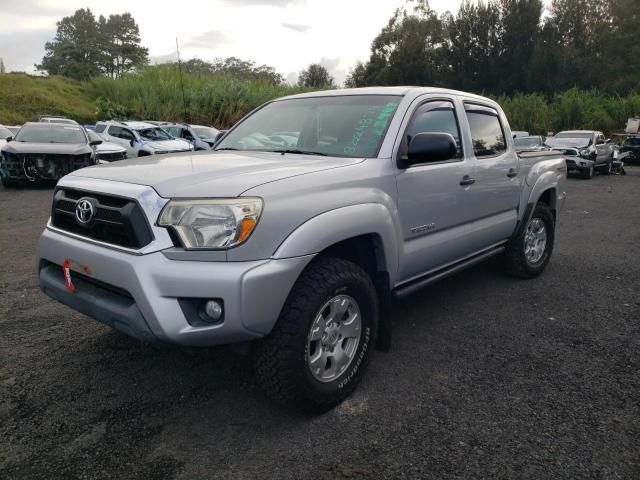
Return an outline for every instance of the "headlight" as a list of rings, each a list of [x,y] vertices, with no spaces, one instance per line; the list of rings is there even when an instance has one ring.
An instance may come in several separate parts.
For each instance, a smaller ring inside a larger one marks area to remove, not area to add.
[[[261,215],[263,203],[260,198],[251,197],[241,198],[230,199],[205,199],[171,200],[163,209],[158,220],[158,225],[171,228],[175,231],[186,249],[226,249],[243,243],[252,233]]]
[[[582,149],[584,150],[580,150],[580,155],[583,157],[589,157],[591,152],[587,149]]]

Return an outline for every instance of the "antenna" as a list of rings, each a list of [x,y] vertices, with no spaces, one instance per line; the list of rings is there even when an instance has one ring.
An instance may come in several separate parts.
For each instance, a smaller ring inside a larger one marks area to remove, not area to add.
[[[178,39],[176,36],[176,46],[178,61],[178,65],[180,78],[180,82],[182,94],[183,106],[183,117],[185,122],[187,122],[187,118],[186,103],[184,90],[183,79],[181,64],[179,49],[178,43]]]

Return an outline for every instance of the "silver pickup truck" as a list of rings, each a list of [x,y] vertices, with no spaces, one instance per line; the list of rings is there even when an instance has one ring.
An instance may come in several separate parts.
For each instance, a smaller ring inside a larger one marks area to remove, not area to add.
[[[194,347],[237,342],[250,352],[258,383],[277,401],[306,411],[324,411],[344,400],[360,381],[373,348],[390,348],[392,302],[461,269],[495,256],[505,271],[522,279],[542,273],[552,254],[556,217],[565,201],[566,164],[560,152],[515,153],[510,127],[499,105],[489,99],[457,91],[429,88],[388,87],[317,92],[273,100],[253,111],[218,141],[215,151],[127,160],[78,170],[63,178],[55,188],[51,216],[38,244],[38,271],[41,288],[47,295],[122,332],[144,340],[160,340]]]

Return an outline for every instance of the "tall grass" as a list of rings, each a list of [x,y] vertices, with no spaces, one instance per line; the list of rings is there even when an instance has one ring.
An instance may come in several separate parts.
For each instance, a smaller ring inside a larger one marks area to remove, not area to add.
[[[556,132],[569,129],[594,129],[609,133],[623,131],[627,118],[640,114],[640,94],[633,92],[625,96],[606,95],[596,90],[580,90],[573,88],[561,93],[555,94],[550,100],[539,94],[517,94],[511,97],[499,97],[495,99],[500,103],[508,117],[512,128],[542,134],[552,131]]]
[[[284,85],[273,85],[261,80],[249,80],[239,79],[227,74],[183,74],[182,81],[184,88],[184,103],[180,75],[173,66],[157,66],[145,69],[138,73],[126,75],[116,80],[103,77],[93,79],[88,83],[90,92],[96,97],[103,97],[114,106],[123,107],[131,118],[177,121],[183,121],[213,125],[220,128],[227,128],[239,120],[244,114],[268,100],[281,96],[298,93],[301,89]]]
[[[223,128],[231,126],[250,110],[271,99],[304,91],[297,87],[270,84],[262,80],[241,79],[227,74],[184,74],[182,80],[184,87],[184,105],[179,71],[174,66],[163,65],[146,68],[139,72],[115,79],[100,77],[82,83],[60,77],[36,77],[23,74],[0,74],[0,123],[11,124],[37,119],[38,114],[55,114],[68,116],[84,123],[104,119],[136,119],[182,121],[205,124]],[[548,97],[536,93],[522,94],[495,98],[505,109],[512,128],[541,134],[576,128],[601,130],[608,133],[622,130],[628,117],[640,114],[640,93],[631,93],[625,96],[608,95],[596,90],[579,90],[574,88]]]

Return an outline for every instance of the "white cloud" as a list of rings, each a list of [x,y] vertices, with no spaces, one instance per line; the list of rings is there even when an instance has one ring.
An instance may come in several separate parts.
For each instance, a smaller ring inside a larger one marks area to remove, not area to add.
[[[80,8],[90,8],[96,16],[130,12],[140,26],[143,45],[149,48],[152,59],[174,58],[176,36],[179,40],[181,59],[196,57],[206,60],[222,57],[233,56],[272,66],[293,80],[298,72],[314,62],[325,65],[338,83],[342,82],[349,68],[354,66],[356,61],[368,59],[371,42],[398,7],[404,4],[404,0],[193,0],[182,8],[167,8],[160,2],[132,2],[128,0],[112,0],[108,2],[93,0],[0,0],[2,12],[0,16],[0,56],[12,60],[7,65],[9,69],[23,69],[40,62],[44,52],[44,42],[55,35],[56,21]],[[431,4],[437,11],[456,10],[460,1],[432,0]],[[7,40],[19,34],[20,42]]]

